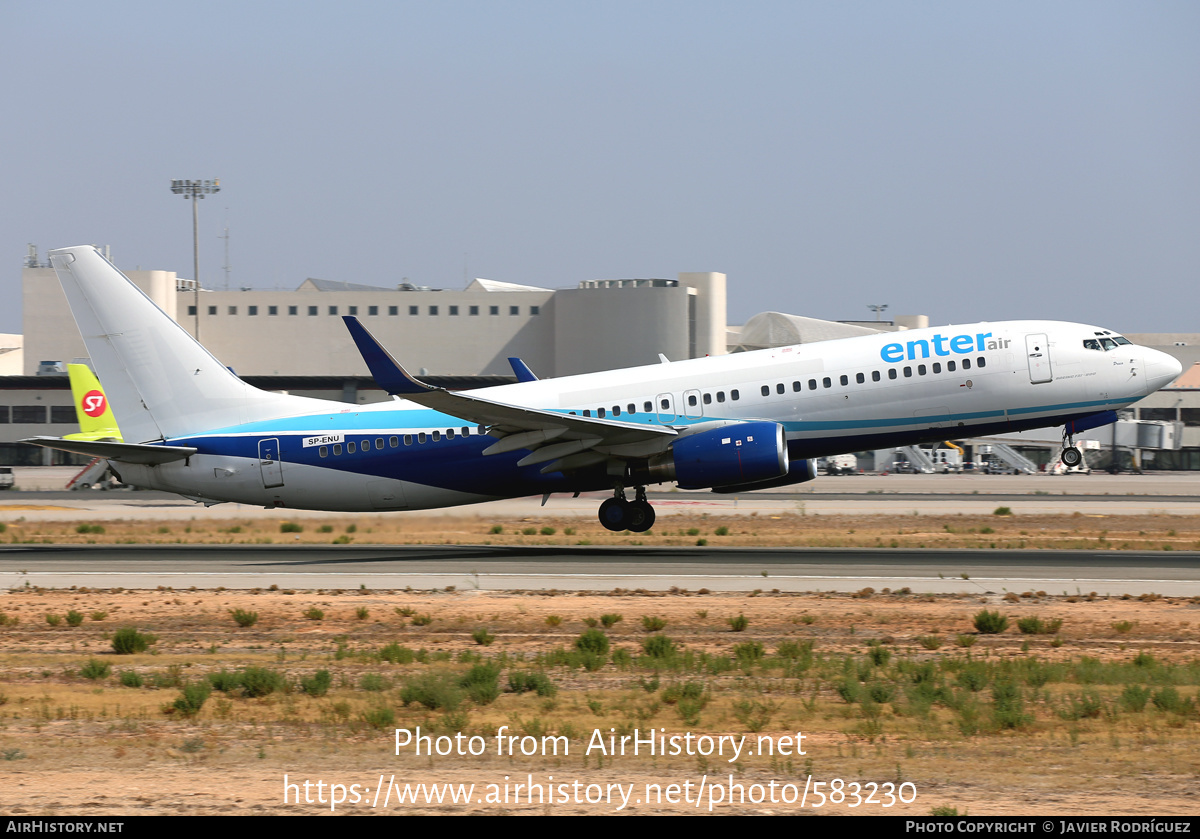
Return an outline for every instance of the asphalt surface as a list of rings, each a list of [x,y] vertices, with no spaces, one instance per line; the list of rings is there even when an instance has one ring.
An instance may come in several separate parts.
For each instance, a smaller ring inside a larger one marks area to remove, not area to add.
[[[614,588],[665,590],[673,587],[719,591],[779,590],[784,591],[856,591],[869,585],[877,590],[908,587],[917,593],[1043,591],[1053,594],[1097,593],[1110,595],[1154,593],[1172,596],[1200,596],[1200,552],[1177,552],[720,548],[699,547],[499,546],[193,546],[9,545],[0,547],[0,586],[6,589],[27,586],[61,587],[188,588],[327,588],[428,589],[452,586],[461,591],[546,589],[608,591]]]
[[[615,588],[812,591],[910,588],[915,592],[988,592],[1043,590],[1053,593],[1200,595],[1200,553],[1168,552],[845,549],[786,549],[709,547],[291,546],[67,546],[10,544],[0,547],[0,589],[34,586],[253,588],[406,588],[611,590]],[[650,492],[660,519],[674,514],[753,515],[989,514],[1001,503],[1020,515],[1052,513],[1200,515],[1200,473],[1148,473],[1144,475],[993,476],[979,475],[861,475],[823,478],[797,487],[733,496],[701,492]],[[0,521],[143,519],[319,518],[354,514],[271,510],[228,503],[207,508],[166,492],[44,491],[0,492]],[[507,517],[592,517],[604,493],[589,493],[578,498],[556,496],[543,508],[540,498],[521,498],[466,507],[387,515]]]

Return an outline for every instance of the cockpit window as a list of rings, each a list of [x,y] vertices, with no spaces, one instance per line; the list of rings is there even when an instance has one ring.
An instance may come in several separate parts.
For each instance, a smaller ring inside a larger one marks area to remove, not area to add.
[[[1083,345],[1085,349],[1101,351],[1113,350],[1120,345],[1128,345],[1133,343],[1121,336],[1114,336],[1112,337],[1101,337],[1093,339],[1083,339]]]

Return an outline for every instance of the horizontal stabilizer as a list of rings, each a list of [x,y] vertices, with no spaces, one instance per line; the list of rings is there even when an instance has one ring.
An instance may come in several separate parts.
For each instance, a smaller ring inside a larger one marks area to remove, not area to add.
[[[20,440],[23,443],[131,464],[156,465],[185,459],[196,453],[197,449],[193,447],[97,441],[71,440],[62,438],[41,436]]]

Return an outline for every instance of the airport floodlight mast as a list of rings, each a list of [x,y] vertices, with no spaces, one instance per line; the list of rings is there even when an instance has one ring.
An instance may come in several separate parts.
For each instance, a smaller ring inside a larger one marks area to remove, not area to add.
[[[881,313],[888,309],[888,304],[868,304],[867,308],[873,311],[876,315],[875,320],[878,322],[881,318]]]
[[[197,199],[203,199],[206,194],[213,194],[220,191],[219,179],[197,180],[172,179],[171,191],[175,194],[192,199],[193,213],[194,265],[194,336],[198,341],[200,337],[199,322],[200,303],[199,299],[200,281],[198,265],[198,206]]]

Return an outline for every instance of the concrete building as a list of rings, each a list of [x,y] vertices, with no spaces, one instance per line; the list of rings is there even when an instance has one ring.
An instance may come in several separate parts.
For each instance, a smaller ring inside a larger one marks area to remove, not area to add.
[[[510,375],[507,357],[519,356],[540,376],[558,376],[653,363],[660,352],[675,360],[725,353],[725,275],[716,273],[683,273],[676,279],[599,280],[580,283],[577,288],[557,290],[477,279],[463,290],[376,286],[309,279],[294,291],[195,291],[191,284],[166,271],[130,271],[127,276],[223,362],[243,376],[356,376],[368,373],[340,316],[356,315],[394,355],[413,370],[438,375]],[[23,270],[24,375],[35,375],[42,360],[67,361],[87,354],[53,269],[29,266]]]

